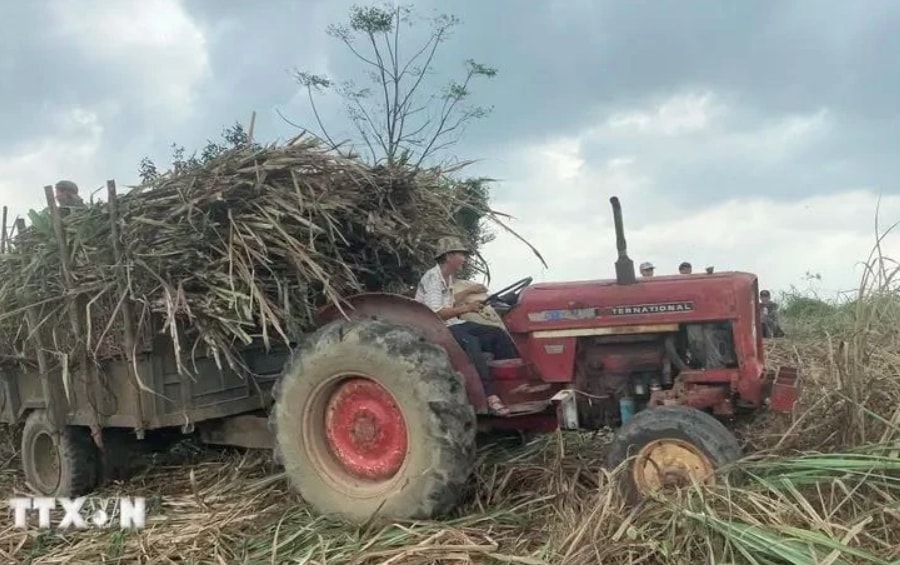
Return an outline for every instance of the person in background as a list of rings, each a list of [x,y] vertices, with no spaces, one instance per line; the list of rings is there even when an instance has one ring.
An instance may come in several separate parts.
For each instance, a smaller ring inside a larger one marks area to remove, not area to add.
[[[639,265],[640,272],[643,277],[653,277],[655,269],[654,265],[650,262],[644,262]]]
[[[685,261],[680,264],[678,268],[679,274],[684,275],[692,274],[692,266],[690,262]]]
[[[778,304],[771,300],[771,295],[769,290],[762,290],[759,294],[760,323],[761,323],[764,338],[779,337],[784,337],[784,332],[780,329],[779,319]]]
[[[57,203],[60,207],[84,207],[84,202],[78,194],[78,187],[74,182],[67,180],[59,180],[55,186],[55,196]]]
[[[424,273],[416,289],[415,299],[429,307],[442,319],[460,346],[464,349],[475,366],[482,381],[490,410],[495,414],[504,416],[510,413],[497,394],[483,351],[491,352],[496,360],[511,359],[519,356],[516,347],[507,333],[499,327],[462,320],[459,316],[467,313],[480,311],[483,306],[480,302],[463,303],[455,307],[456,302],[471,294],[487,293],[485,285],[473,284],[463,289],[454,296],[454,276],[465,264],[471,251],[461,241],[453,236],[439,239],[435,256],[436,265]]]

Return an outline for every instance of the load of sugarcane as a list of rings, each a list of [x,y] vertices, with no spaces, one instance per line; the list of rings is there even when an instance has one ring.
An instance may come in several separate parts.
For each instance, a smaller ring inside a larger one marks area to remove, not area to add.
[[[481,206],[480,212],[495,217],[440,169],[417,169],[401,165],[370,166],[353,156],[329,149],[315,140],[301,137],[283,145],[253,146],[232,150],[201,166],[165,174],[113,199],[80,207],[31,213],[31,226],[16,236],[0,259],[0,357],[33,362],[37,348],[75,357],[86,348],[93,360],[123,354],[123,304],[130,304],[137,342],[132,352],[150,351],[154,335],[169,334],[187,362],[179,361],[180,367],[190,367],[190,355],[212,356],[235,367],[242,347],[278,341],[289,345],[314,326],[315,309],[359,291],[406,292],[432,263],[437,238],[446,235],[467,236],[455,219],[466,210]],[[117,232],[118,247],[111,237]],[[66,255],[60,256],[62,240]]]

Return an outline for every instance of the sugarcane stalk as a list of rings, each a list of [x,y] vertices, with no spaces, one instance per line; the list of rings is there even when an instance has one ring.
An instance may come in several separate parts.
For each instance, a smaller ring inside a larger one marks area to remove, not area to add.
[[[38,322],[37,306],[31,306],[25,312],[25,318],[37,360],[42,393],[51,427],[57,432],[61,432],[66,423],[67,406],[62,404],[58,386],[54,386],[50,379],[49,364],[40,326]]]
[[[113,340],[125,342],[123,346],[87,348],[95,361],[121,348],[136,356],[139,329],[133,324],[138,309],[160,321],[160,329],[175,339],[177,371],[186,376],[194,370],[190,356],[205,356],[246,375],[241,351],[248,346],[282,344],[292,347],[301,334],[315,329],[315,310],[328,304],[340,306],[347,295],[363,291],[394,291],[414,286],[424,271],[431,267],[434,247],[442,235],[465,235],[453,219],[461,208],[481,206],[448,181],[443,170],[410,169],[402,164],[372,167],[356,158],[336,152],[314,140],[300,138],[283,145],[238,147],[199,166],[168,173],[115,198],[115,221],[106,202],[71,209],[64,223],[59,219],[55,203],[48,198],[51,215],[33,214],[30,228],[21,228],[0,265],[0,337],[14,339],[22,334],[20,313],[28,305],[17,298],[16,289],[29,288],[33,302],[44,304],[57,348],[78,360],[85,335],[79,316],[87,309],[73,308],[72,301],[89,300],[91,311],[87,322],[109,330],[113,319],[131,318],[131,338],[114,331]],[[104,305],[109,296],[126,294],[131,316]],[[17,353],[4,343],[0,343],[0,355]],[[123,290],[123,272],[127,274],[127,290]]]
[[[135,432],[138,439],[143,439],[145,434],[145,424],[143,405],[143,390],[136,360],[136,351],[137,343],[132,300],[126,271],[125,256],[121,245],[118,222],[119,218],[119,205],[115,180],[108,180],[107,184],[110,227],[113,255],[116,265],[116,270],[119,294],[123,297],[121,309],[123,324],[123,333],[125,356],[128,363],[129,373],[132,379],[135,401],[136,419]]]

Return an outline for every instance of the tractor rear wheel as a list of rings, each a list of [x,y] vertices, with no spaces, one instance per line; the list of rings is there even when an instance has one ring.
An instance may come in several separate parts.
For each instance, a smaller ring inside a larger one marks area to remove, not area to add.
[[[273,393],[276,397],[273,422],[276,436],[276,453],[291,483],[306,501],[323,514],[336,514],[360,523],[376,516],[383,519],[433,518],[454,509],[469,477],[474,459],[476,420],[462,381],[452,366],[446,351],[409,329],[373,319],[357,321],[336,320],[320,329],[297,351]]]
[[[742,450],[736,438],[722,423],[706,412],[686,406],[670,406],[643,410],[618,431],[609,448],[606,461],[607,468],[611,470],[626,462],[618,483],[627,502],[634,505],[651,494],[696,483],[715,485],[717,469],[742,457]]]
[[[53,497],[77,497],[91,492],[97,485],[99,479],[97,471],[99,450],[94,446],[87,428],[76,426],[64,426],[60,433],[56,433],[45,410],[39,409],[28,413],[22,433],[22,449],[21,454],[23,471],[27,482],[42,495]]]

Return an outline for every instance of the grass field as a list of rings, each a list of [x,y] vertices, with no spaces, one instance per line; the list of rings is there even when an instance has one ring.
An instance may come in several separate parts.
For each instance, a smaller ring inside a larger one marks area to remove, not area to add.
[[[493,438],[483,446],[469,501],[452,520],[437,523],[399,523],[383,528],[354,528],[310,514],[263,452],[211,449],[185,442],[172,452],[138,465],[131,480],[107,487],[101,494],[148,497],[148,527],[141,531],[69,531],[64,534],[14,530],[10,519],[0,526],[0,563],[352,563],[356,564],[509,563],[531,564],[658,563],[692,565],[706,563],[813,564],[900,563],[900,313],[890,279],[881,276],[863,281],[859,297],[845,305],[819,305],[816,316],[799,316],[786,320],[787,338],[768,342],[770,360],[799,365],[803,370],[804,397],[793,418],[763,414],[735,427],[750,456],[740,464],[740,483],[687,491],[674,498],[626,511],[600,464],[609,433],[550,435],[526,441],[517,437]],[[18,439],[10,429],[0,432],[0,489],[9,496],[23,488],[17,457]]]

